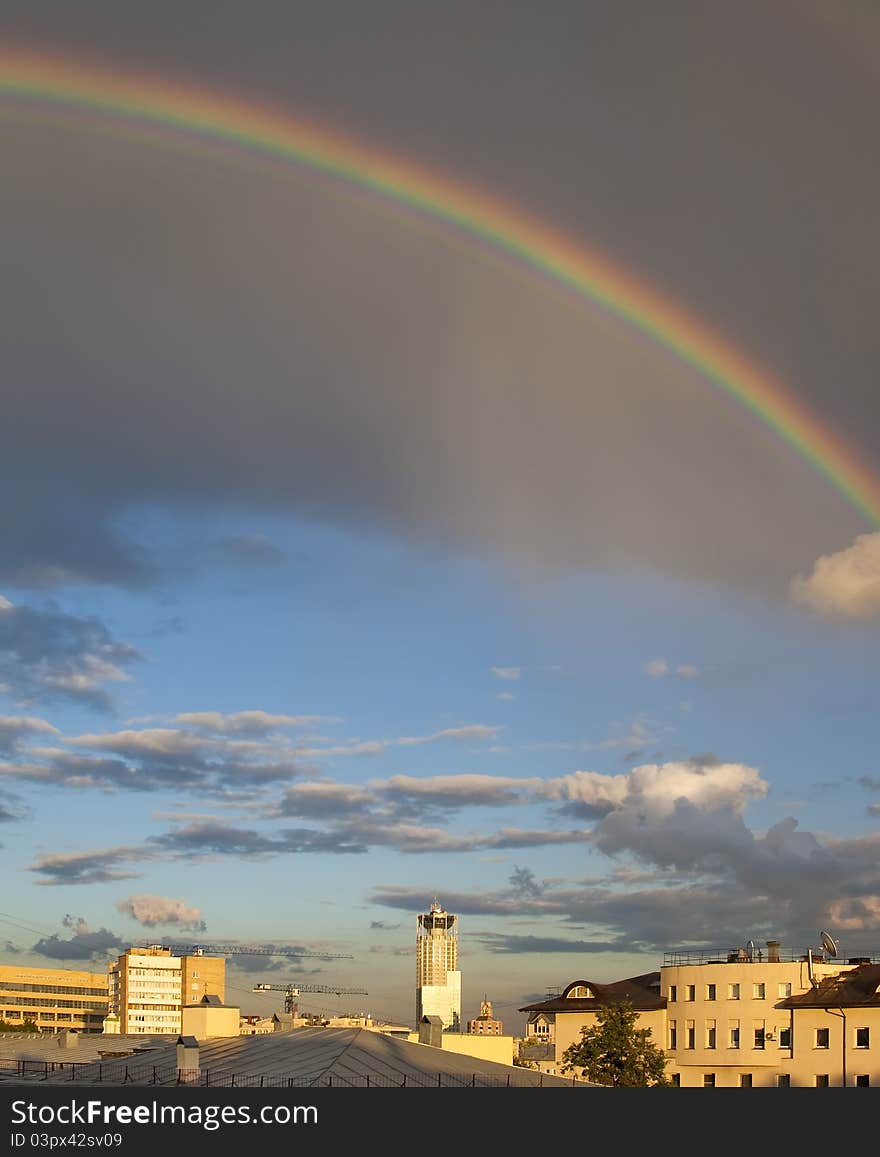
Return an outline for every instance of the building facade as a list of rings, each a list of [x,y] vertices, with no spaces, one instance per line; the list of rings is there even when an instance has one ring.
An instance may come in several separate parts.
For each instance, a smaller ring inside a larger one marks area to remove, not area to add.
[[[467,1022],[467,1033],[477,1035],[503,1035],[503,1025],[501,1021],[494,1018],[493,1013],[492,1003],[485,998],[481,1002],[479,1015]]]
[[[581,1027],[595,1025],[597,1008],[626,999],[638,1013],[637,1027],[651,1029],[651,1042],[664,1050],[669,1083],[682,1087],[880,1087],[880,965],[862,957],[841,960],[816,953],[782,954],[778,941],[766,941],[766,950],[753,946],[721,953],[669,952],[660,971],[608,985],[586,980],[572,982],[558,995],[520,1010],[529,1013],[524,1044],[552,1046],[556,1072],[562,1072],[564,1050],[580,1039]]]
[[[100,1033],[109,1010],[108,974],[62,969],[4,966],[0,967],[0,1020],[17,1027],[32,1021],[41,1031],[54,1032],[71,1029],[86,1033]]]
[[[166,946],[128,948],[109,968],[109,1030],[125,1034],[179,1034],[182,1029],[181,1011],[184,1005],[197,1005],[206,994],[225,999],[225,958],[200,955],[175,956]]]
[[[436,899],[427,913],[420,913],[417,918],[416,961],[416,1024],[421,1023],[422,1017],[427,1015],[440,1017],[445,1030],[459,1032],[461,1023],[461,974],[459,968],[458,917],[445,911]]]

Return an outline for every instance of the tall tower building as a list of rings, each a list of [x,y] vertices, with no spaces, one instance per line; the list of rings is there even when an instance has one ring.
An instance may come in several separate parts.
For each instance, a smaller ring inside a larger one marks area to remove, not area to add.
[[[458,917],[446,912],[435,898],[428,912],[417,916],[416,965],[416,1021],[418,1025],[426,1014],[440,1017],[444,1028],[456,1032],[461,1031],[461,976],[458,963]]]

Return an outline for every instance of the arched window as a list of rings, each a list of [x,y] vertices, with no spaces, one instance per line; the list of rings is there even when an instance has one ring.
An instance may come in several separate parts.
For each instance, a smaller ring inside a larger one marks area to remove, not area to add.
[[[593,997],[593,991],[586,985],[579,984],[572,987],[567,994],[567,999],[588,999]]]

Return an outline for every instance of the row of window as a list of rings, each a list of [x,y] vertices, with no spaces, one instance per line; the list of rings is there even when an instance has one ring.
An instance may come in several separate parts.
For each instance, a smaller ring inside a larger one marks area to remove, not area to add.
[[[767,1041],[777,1039],[779,1048],[787,1049],[791,1047],[791,1026],[780,1027],[776,1033],[760,1024],[753,1027],[753,1049],[764,1049]],[[856,1049],[870,1049],[870,1029],[866,1027],[856,1027],[853,1031],[853,1044]],[[830,1028],[821,1027],[814,1030],[813,1048],[827,1050],[830,1046]],[[716,1023],[710,1020],[705,1022],[704,1048],[713,1049],[717,1047],[717,1034]],[[696,1027],[693,1021],[685,1021],[683,1049],[696,1049]],[[741,1042],[740,1026],[738,1021],[728,1025],[728,1049],[739,1049]],[[678,1025],[673,1019],[668,1026],[669,1050],[675,1050],[678,1046]]]
[[[854,1083],[855,1087],[870,1087],[870,1074],[857,1074]],[[814,1079],[815,1087],[830,1087],[829,1074],[817,1074]],[[791,1074],[778,1074],[776,1080],[777,1087],[791,1087]],[[703,1073],[703,1087],[716,1087],[716,1073]],[[753,1087],[753,1078],[751,1073],[742,1073],[740,1077],[740,1087]],[[680,1074],[672,1074],[672,1084],[680,1087]]]
[[[0,981],[0,991],[26,992],[57,993],[69,995],[81,995],[106,996],[107,988],[100,988],[81,987],[69,985],[48,985]]]
[[[45,1020],[70,1021],[74,1020],[92,1023],[102,1023],[104,1018],[102,1015],[41,1012],[38,1019]],[[8,1020],[21,1019],[24,1014],[21,1009],[0,1009],[0,1019]]]
[[[767,985],[763,982],[757,982],[752,984],[752,999],[763,1000],[767,998]],[[742,998],[742,985],[738,983],[727,984],[727,1000],[738,1000]],[[780,982],[777,986],[777,999],[784,999],[792,996],[792,984],[788,982]],[[687,1002],[692,1002],[696,1000],[696,984],[684,985],[682,999]],[[705,986],[705,1000],[714,1002],[717,998],[717,985],[712,983]],[[668,1000],[675,1003],[678,999],[678,985],[670,985],[668,991]]]
[[[28,1007],[47,1007],[70,1008],[101,1009],[106,1011],[108,1002],[106,1000],[102,1001],[76,1000],[52,999],[36,997],[18,997],[9,995],[3,997],[3,1002],[7,1004]]]

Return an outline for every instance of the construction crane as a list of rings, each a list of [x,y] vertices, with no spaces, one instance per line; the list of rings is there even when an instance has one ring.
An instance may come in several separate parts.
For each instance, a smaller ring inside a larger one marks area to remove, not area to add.
[[[361,988],[352,988],[314,984],[301,984],[297,982],[289,983],[263,983],[254,985],[253,992],[266,992],[275,991],[285,993],[285,1013],[290,1014],[294,1009],[294,1000],[302,993],[324,993],[338,995],[367,995],[367,991]]]
[[[144,942],[134,947],[149,948],[166,948],[176,955],[238,955],[242,954],[293,957],[297,958],[310,957],[324,960],[347,959],[355,959],[350,955],[326,952],[312,952],[297,948],[283,948],[235,945],[209,944],[193,944],[189,945],[166,943],[161,944]]]

